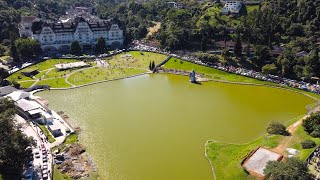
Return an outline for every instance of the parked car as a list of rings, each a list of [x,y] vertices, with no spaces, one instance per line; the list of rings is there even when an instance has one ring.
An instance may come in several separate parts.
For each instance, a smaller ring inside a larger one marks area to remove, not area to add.
[[[42,167],[43,171],[45,168],[47,171],[48,167],[48,164],[47,163],[43,163]]]
[[[47,162],[47,157],[43,158],[45,157],[42,158],[43,162]]]
[[[25,180],[32,180],[33,178],[33,173],[34,173],[32,169],[28,169],[25,174]]]
[[[36,159],[40,158],[40,152],[38,148],[36,148],[32,151],[34,151],[35,158],[38,158]]]
[[[48,174],[47,173],[42,175],[43,179],[48,179]]]

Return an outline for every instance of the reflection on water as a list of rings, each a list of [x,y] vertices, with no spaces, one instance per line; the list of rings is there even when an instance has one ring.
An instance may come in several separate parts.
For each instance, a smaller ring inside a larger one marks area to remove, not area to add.
[[[226,142],[243,143],[254,139],[262,135],[269,121],[280,121],[284,122],[305,113],[305,106],[313,101],[305,96],[288,91],[265,87],[236,85],[210,82],[199,85],[190,83],[188,77],[184,77],[172,75],[148,75],[139,77],[100,84],[67,91],[52,91],[42,92],[37,95],[48,99],[52,109],[65,111],[72,119],[72,123],[82,128],[80,139],[97,163],[101,179],[125,179],[144,180],[157,179],[162,180],[193,179],[212,179],[210,168],[204,157],[204,145],[207,140],[212,139]]]

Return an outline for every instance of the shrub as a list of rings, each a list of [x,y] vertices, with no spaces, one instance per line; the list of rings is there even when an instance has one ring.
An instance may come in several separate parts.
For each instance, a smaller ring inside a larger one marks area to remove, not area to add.
[[[309,149],[315,147],[316,145],[315,141],[308,139],[303,141],[302,140],[301,145],[303,149]]]
[[[310,115],[311,116],[307,118],[303,121],[302,126],[303,126],[305,131],[309,134],[311,135],[314,131],[320,132],[320,114],[318,113],[314,113]]]
[[[311,134],[310,132],[310,136],[311,136],[315,138],[319,138],[320,136],[320,131],[318,130],[314,130]]]
[[[270,134],[281,135],[288,135],[290,134],[286,131],[286,127],[282,124],[277,122],[273,122],[269,124],[266,130],[268,131],[266,132]]]

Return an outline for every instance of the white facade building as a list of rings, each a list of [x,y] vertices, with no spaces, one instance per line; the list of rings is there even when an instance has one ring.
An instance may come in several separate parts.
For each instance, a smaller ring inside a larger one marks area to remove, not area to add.
[[[222,14],[226,14],[230,13],[232,14],[236,14],[240,13],[240,11],[243,5],[244,5],[242,1],[238,1],[232,0],[234,1],[230,0],[232,1],[227,1],[223,2],[225,3],[223,8],[222,10]]]
[[[124,39],[123,31],[115,19],[103,20],[86,12],[84,12],[80,17],[79,14],[75,14],[72,18],[69,13],[69,15],[63,19],[58,20],[54,22],[45,22],[41,20],[37,21],[38,22],[33,21],[33,27],[29,25],[29,29],[25,28],[25,23],[22,18],[21,26],[19,26],[20,37],[30,37],[33,39],[38,40],[44,52],[53,51],[69,51],[71,48],[71,43],[77,40],[84,50],[89,49],[87,50],[93,49],[97,42],[98,38],[102,37],[106,40],[106,45],[115,48],[121,47],[123,45]],[[24,32],[28,31],[28,33]]]

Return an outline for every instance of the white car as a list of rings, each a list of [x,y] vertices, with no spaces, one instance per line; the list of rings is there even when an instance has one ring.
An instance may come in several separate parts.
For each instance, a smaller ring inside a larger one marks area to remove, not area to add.
[[[47,173],[42,175],[43,179],[48,179],[48,174]]]
[[[47,169],[43,169],[42,172],[42,174],[47,174],[47,172],[48,174]]]
[[[43,170],[47,170],[48,168],[48,164],[47,163],[43,163],[42,168]]]
[[[35,158],[38,158],[36,159],[40,158],[40,152],[38,148],[37,148],[33,150],[35,151],[34,152]]]

